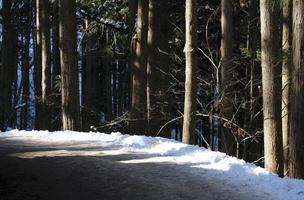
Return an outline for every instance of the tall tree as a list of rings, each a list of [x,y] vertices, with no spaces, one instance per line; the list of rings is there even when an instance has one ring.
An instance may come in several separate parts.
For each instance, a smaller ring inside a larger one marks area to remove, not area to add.
[[[132,40],[134,44],[133,45],[135,50],[134,55],[134,61],[131,72],[132,82],[132,94],[131,113],[130,132],[133,134],[145,134],[146,130],[146,87],[147,73],[146,69],[147,59],[147,42],[148,22],[148,18],[149,0],[138,0],[137,14],[136,27],[136,34]]]
[[[11,114],[12,100],[12,85],[14,78],[15,67],[14,62],[14,55],[15,47],[14,32],[12,24],[12,0],[3,0],[2,3],[2,30],[3,28],[2,35],[2,65],[0,74],[1,78],[1,82],[0,86],[1,90],[0,97],[0,129],[5,130],[8,126],[12,125],[10,121],[12,113]]]
[[[49,10],[50,8],[48,0],[36,0],[36,16],[37,38],[37,60],[36,64],[37,76],[37,85],[36,85],[38,93],[36,96],[38,96],[38,106],[36,112],[37,115],[36,120],[36,129],[41,129],[50,130],[51,126],[50,108],[49,97],[51,89],[51,73],[50,50],[50,19]]]
[[[147,135],[157,134],[158,132],[165,123],[166,113],[168,112],[166,108],[168,107],[166,103],[168,100],[166,97],[166,88],[168,87],[169,83],[165,73],[168,73],[168,56],[163,52],[168,52],[168,9],[168,0],[149,0],[149,15],[148,38],[148,54],[149,52],[147,63]]]
[[[281,110],[281,104],[280,89],[281,91],[280,76],[281,70],[279,61],[280,55],[280,43],[278,42],[280,38],[278,33],[280,32],[280,9],[278,1],[274,0],[261,0],[260,3],[261,25],[261,46],[262,52],[261,56],[262,72],[263,105],[264,125],[264,143],[265,165],[266,169],[281,176],[283,175],[282,143]]]
[[[186,12],[185,10],[186,28],[185,34],[186,38],[186,42],[184,50],[186,59],[186,67],[185,76],[186,74],[185,83],[185,92],[184,109],[183,128],[183,132],[182,139],[183,143],[189,144],[194,142],[194,139],[196,120],[195,116],[196,112],[196,108],[197,78],[198,73],[197,72],[197,0],[186,0]]]
[[[296,178],[304,178],[304,151],[303,147],[304,143],[304,137],[303,133],[304,127],[304,89],[303,85],[304,81],[304,22],[304,2],[301,0],[293,0],[293,17],[292,46],[292,56],[293,54],[292,63],[292,73],[291,92],[292,96],[290,106],[291,104],[290,122],[289,120],[290,125],[289,150],[289,176]]]
[[[29,77],[30,63],[29,53],[30,43],[31,26],[33,12],[32,7],[32,1],[28,1],[25,8],[25,22],[26,26],[23,31],[22,36],[23,40],[22,51],[22,79],[23,89],[22,102],[26,105],[22,107],[21,121],[21,128],[23,129],[27,129],[28,125],[28,120],[29,116],[28,116],[30,93],[29,91],[30,87],[29,82],[30,84],[30,75]]]
[[[59,0],[59,41],[61,67],[62,103],[62,108],[63,130],[80,130],[80,112],[79,97],[78,78],[77,55],[77,48],[76,25],[76,0]]]
[[[292,32],[292,0],[284,0],[283,3],[283,10],[282,8],[283,16],[282,39],[282,49],[283,53],[282,70],[282,129],[283,143],[284,165],[284,175],[287,175],[288,171],[288,153],[289,121],[289,106],[290,108],[289,102],[290,94],[291,62],[291,54],[292,42],[291,38]]]
[[[221,73],[221,85],[223,96],[222,104],[221,109],[221,116],[228,120],[232,120],[234,112],[233,105],[233,96],[232,92],[233,76],[232,71],[233,73],[233,7],[232,5],[233,1],[229,0],[221,0],[221,28],[222,32],[221,43],[221,56],[222,60]],[[234,137],[229,128],[226,128],[224,120],[223,123],[224,125],[221,130],[222,131],[221,136],[221,147],[222,151],[230,155],[235,155],[236,153],[235,142]]]

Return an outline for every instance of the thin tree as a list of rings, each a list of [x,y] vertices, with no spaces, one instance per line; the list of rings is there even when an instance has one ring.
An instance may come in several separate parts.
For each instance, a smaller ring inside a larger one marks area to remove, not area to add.
[[[184,50],[186,59],[186,67],[185,76],[186,74],[185,83],[185,96],[184,105],[183,132],[182,139],[183,143],[190,144],[194,142],[194,138],[196,121],[195,116],[196,112],[196,108],[197,78],[197,0],[186,0],[186,10],[185,14],[186,24],[186,29],[185,34],[186,38],[186,42]]]
[[[221,73],[221,81],[223,97],[221,109],[221,116],[229,120],[232,120],[234,112],[233,105],[233,96],[232,91],[233,73],[233,9],[232,2],[234,1],[228,0],[221,0],[221,27],[222,31],[221,44],[221,56],[222,60]],[[229,128],[226,128],[224,121],[223,123],[224,125],[221,130],[221,150],[226,153],[230,155],[236,155],[235,141],[234,137]]]
[[[289,106],[290,108],[289,101],[290,94],[291,62],[291,54],[292,42],[291,38],[292,32],[292,0],[283,0],[283,6],[282,10],[283,14],[282,39],[282,49],[283,53],[282,70],[282,132],[283,142],[284,164],[284,175],[288,174],[288,153],[289,121]]]
[[[147,73],[146,69],[147,59],[147,42],[148,20],[148,16],[149,0],[138,0],[137,14],[136,27],[136,35],[134,35],[133,42],[135,52],[134,53],[134,60],[131,72],[132,82],[132,94],[131,113],[130,132],[133,134],[145,134],[146,130],[146,87]]]
[[[283,175],[282,135],[281,128],[281,104],[280,89],[281,91],[280,76],[281,71],[280,64],[280,44],[279,40],[280,24],[280,6],[276,0],[261,0],[260,3],[261,25],[261,53],[263,96],[263,104],[264,126],[264,143],[265,165],[266,169],[281,176]]]
[[[303,52],[304,44],[304,2],[301,0],[293,0],[293,17],[292,46],[292,56],[293,54],[292,63],[292,73],[291,92],[292,96],[290,105],[291,105],[290,121],[289,144],[289,171],[288,176],[295,178],[304,178],[304,151],[303,147],[304,143],[304,137],[303,133],[304,127],[304,89],[303,85],[304,81],[304,56]]]
[[[25,13],[25,21],[28,26],[25,27],[22,34],[23,41],[22,52],[22,79],[23,89],[22,102],[25,104],[21,111],[21,128],[23,129],[27,129],[28,125],[28,120],[29,114],[28,116],[30,91],[29,92],[30,87],[29,82],[30,84],[30,77],[29,73],[30,67],[30,61],[29,54],[30,40],[31,26],[33,12],[32,7],[32,1],[28,1],[25,8],[26,12]]]
[[[77,55],[77,48],[76,25],[76,0],[59,0],[59,44],[60,52],[61,70],[62,110],[63,130],[80,130],[80,110],[79,101],[78,78]]]

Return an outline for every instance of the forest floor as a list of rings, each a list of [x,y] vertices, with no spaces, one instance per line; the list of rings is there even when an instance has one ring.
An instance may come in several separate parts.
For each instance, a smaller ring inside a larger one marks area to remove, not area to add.
[[[97,137],[93,137],[87,140],[74,138],[70,140],[64,139],[58,139],[58,134],[51,138],[45,139],[24,136],[22,135],[0,136],[0,200],[79,200],[146,200],[159,199],[163,200],[196,199],[212,200],[255,199],[282,199],[274,196],[276,188],[272,191],[268,189],[257,191],[256,183],[240,182],[230,175],[231,179],[227,178],[227,171],[206,168],[196,167],[208,163],[200,162],[195,164],[184,157],[182,163],[172,148],[172,143],[176,151],[177,146],[182,144],[164,139],[156,139],[140,137],[128,136],[115,135],[116,139],[106,139],[102,141]],[[289,195],[290,199],[303,199],[303,195],[298,190],[296,195]],[[144,148],[148,140],[150,153],[145,153]],[[181,146],[192,150],[199,147],[187,146]],[[272,184],[271,179],[276,177],[270,174],[269,184]],[[159,145],[158,152],[152,149]],[[164,142],[164,146],[160,145],[160,141]],[[141,147],[142,151],[135,150]],[[168,148],[171,152],[169,157]]]

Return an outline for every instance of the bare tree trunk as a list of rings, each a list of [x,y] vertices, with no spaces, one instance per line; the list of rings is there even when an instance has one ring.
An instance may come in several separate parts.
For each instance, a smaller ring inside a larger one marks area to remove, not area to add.
[[[264,130],[264,142],[265,164],[265,168],[269,171],[283,176],[283,165],[282,134],[281,130],[282,126],[281,121],[281,99],[280,92],[281,88],[280,79],[280,74],[281,70],[279,61],[280,55],[279,31],[280,23],[280,8],[274,0],[260,0],[261,26],[261,45],[262,53],[261,57],[262,67],[263,99]]]
[[[48,0],[44,1],[36,0],[37,35],[37,65],[37,69],[42,71],[36,74],[42,76],[37,79],[40,81],[36,87],[39,87],[38,91],[41,92],[41,97],[39,93],[38,100],[38,104],[39,110],[38,108],[36,112],[37,116],[36,121],[37,121],[36,125],[37,125],[36,129],[50,130],[51,126],[51,121],[50,108],[49,98],[51,90],[51,80],[50,45],[50,33],[49,2]]]
[[[76,29],[76,4],[75,0],[59,0],[59,17],[60,49],[61,71],[62,97],[62,107],[63,129],[66,130],[80,130],[80,114],[79,97],[78,78],[77,55],[77,44]]]
[[[53,3],[53,19],[52,28],[53,44],[52,53],[53,59],[52,57],[53,63],[53,67],[52,80],[53,84],[52,87],[56,86],[55,85],[56,79],[59,74],[60,76],[60,60],[59,41],[59,4],[58,0],[55,0]],[[56,92],[58,92],[57,90]]]
[[[42,116],[42,107],[41,103],[42,89],[41,80],[42,82],[42,46],[41,41],[42,43],[41,28],[41,9],[40,0],[36,0],[36,6],[35,4],[36,13],[35,11],[36,17],[36,49],[35,54],[36,52],[35,59],[36,57],[35,64],[35,101],[36,105],[35,114],[35,129],[38,130],[44,129],[42,122],[44,120]]]
[[[58,83],[60,79],[61,70],[60,69],[60,60],[59,39],[59,0],[54,0],[56,1],[53,1],[52,32],[52,67],[53,71],[52,72],[52,92],[56,95],[52,97],[53,105],[52,114],[54,119],[55,119],[52,125],[52,129],[54,130],[58,130],[61,126],[61,121],[58,116],[61,111],[60,107],[61,103],[61,98],[60,94],[59,85]]]
[[[89,119],[90,111],[89,106],[90,104],[88,96],[89,84],[90,79],[89,75],[90,71],[90,67],[88,61],[88,47],[89,39],[87,31],[88,31],[89,26],[89,22],[87,18],[86,17],[83,21],[84,27],[83,26],[84,32],[83,31],[84,36],[82,42],[82,54],[81,58],[82,68],[82,74],[81,83],[82,91],[81,95],[82,103],[81,115],[82,125],[82,131],[90,131]]]
[[[131,134],[145,134],[146,130],[146,124],[145,126],[146,120],[146,81],[147,73],[146,69],[147,59],[147,42],[148,20],[148,9],[149,7],[148,0],[138,0],[137,18],[136,25],[136,37],[133,41],[135,46],[134,65],[130,67],[132,67],[132,94],[131,115],[130,130]]]
[[[196,108],[197,78],[197,18],[197,0],[186,0],[186,10],[185,14],[186,22],[186,33],[185,31],[186,38],[186,42],[184,50],[186,58],[186,69],[185,76],[186,74],[185,87],[184,114],[183,123],[183,131],[182,142],[188,144],[194,143],[195,128],[196,120],[195,116],[196,112]]]
[[[21,121],[21,125],[22,129],[27,129],[29,116],[28,115],[28,109],[30,93],[29,92],[29,84],[30,78],[29,74],[30,66],[29,56],[30,38],[31,29],[30,26],[29,26],[25,28],[24,33],[23,49],[22,54],[22,72],[23,92],[23,103],[25,104],[22,108],[22,114],[21,118],[23,118]],[[32,16],[32,9],[31,1],[29,1],[27,6],[26,13],[26,23],[29,25],[31,24]]]
[[[289,101],[290,90],[291,66],[291,54],[292,42],[291,38],[292,32],[292,0],[283,0],[283,18],[282,41],[282,49],[283,53],[282,70],[282,129],[283,143],[284,165],[284,175],[288,174],[288,152],[289,122],[289,106],[290,108]]]
[[[129,45],[129,52],[127,74],[129,84],[126,84],[126,87],[128,98],[127,106],[130,113],[129,119],[130,118],[131,120],[132,116],[132,96],[133,80],[132,71],[135,67],[135,54],[137,42],[136,37],[136,31],[135,33],[136,27],[135,28],[136,21],[136,17],[138,4],[138,0],[129,0],[129,41],[128,39]],[[132,122],[130,121],[128,128],[128,133],[130,130]]]
[[[148,38],[148,49],[149,55],[147,61],[147,135],[156,134],[166,122],[166,113],[168,113],[168,105],[166,105],[167,98],[166,97],[166,88],[169,84],[168,79],[164,73],[168,73],[168,56],[163,52],[168,52],[168,9],[167,11],[168,4],[168,0],[149,0],[149,15]],[[162,19],[161,21],[158,19]],[[168,130],[165,131],[169,132]]]
[[[13,28],[11,22],[11,16],[12,16],[11,12],[12,0],[3,0],[2,3],[2,42],[2,46],[1,50],[2,54],[2,65],[0,74],[2,82],[0,86],[1,90],[0,97],[0,129],[5,130],[10,124],[12,101],[11,90],[14,74],[13,76],[14,70],[14,53],[15,49],[14,44]]]
[[[293,0],[293,22],[292,45],[293,63],[292,74],[291,91],[292,97],[290,105],[291,105],[290,121],[289,144],[289,176],[295,178],[304,178],[304,151],[303,147],[304,143],[304,137],[303,133],[304,127],[304,89],[303,85],[304,81],[304,23],[304,2],[301,0]]]
[[[231,0],[221,0],[221,12],[222,10],[221,19],[221,27],[222,31],[221,44],[221,56],[222,60],[221,77],[221,85],[223,97],[220,113],[221,112],[222,117],[223,117],[229,120],[232,120],[234,112],[233,105],[233,96],[232,92],[233,76],[233,20],[233,8]],[[221,129],[221,150],[226,153],[230,155],[236,155],[236,143],[233,135],[230,129],[225,126],[225,122],[223,120],[222,123],[223,125]]]

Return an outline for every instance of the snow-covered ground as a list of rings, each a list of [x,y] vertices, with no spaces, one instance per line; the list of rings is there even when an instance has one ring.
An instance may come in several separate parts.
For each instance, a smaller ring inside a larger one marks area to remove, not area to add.
[[[150,158],[138,159],[120,161],[126,163],[155,163],[170,162],[178,164],[189,164],[194,168],[199,168],[203,169],[206,176],[210,175],[210,177],[219,176],[221,180],[232,185],[238,190],[252,192],[267,199],[283,200],[287,199],[304,200],[304,180],[298,180],[286,178],[280,178],[275,175],[270,173],[263,169],[254,165],[224,154],[219,152],[214,152],[196,146],[186,145],[176,141],[158,137],[134,136],[124,135],[120,133],[105,134],[101,133],[85,133],[66,131],[55,132],[39,131],[34,131],[28,132],[24,131],[10,130],[12,131],[0,133],[0,138],[28,139],[28,140],[47,143],[74,143],[88,141],[96,146],[109,147],[117,146],[116,150],[103,151],[103,153],[116,155],[129,153],[154,154]],[[37,156],[48,156],[41,154]],[[59,153],[64,154],[64,152]]]

